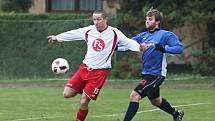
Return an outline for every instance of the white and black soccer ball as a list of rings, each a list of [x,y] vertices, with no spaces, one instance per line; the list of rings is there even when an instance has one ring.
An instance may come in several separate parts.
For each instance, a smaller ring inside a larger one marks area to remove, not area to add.
[[[63,58],[59,58],[55,59],[52,63],[52,67],[51,65],[52,71],[56,74],[64,74],[68,72],[69,70],[69,65],[67,60]]]

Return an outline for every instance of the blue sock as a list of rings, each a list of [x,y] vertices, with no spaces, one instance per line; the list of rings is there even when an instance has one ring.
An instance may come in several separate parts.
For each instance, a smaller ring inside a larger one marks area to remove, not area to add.
[[[130,102],[125,116],[124,119],[124,121],[131,121],[131,120],[135,115],[139,107],[139,103],[137,102]]]
[[[177,110],[176,112],[175,107],[174,109],[171,105],[166,99],[162,98],[162,102],[160,106],[159,107],[160,109],[170,114],[174,117],[177,115]]]

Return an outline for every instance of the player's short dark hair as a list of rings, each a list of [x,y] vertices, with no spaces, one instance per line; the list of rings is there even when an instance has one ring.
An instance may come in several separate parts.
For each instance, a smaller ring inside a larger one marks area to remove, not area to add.
[[[102,10],[97,10],[92,13],[94,14],[102,14],[103,19],[104,18],[108,17],[108,15],[106,11]]]
[[[163,17],[162,13],[158,11],[158,10],[153,8],[152,6],[148,11],[147,10],[146,16],[151,17],[151,16],[155,16],[155,20],[158,21],[160,21],[161,22]]]

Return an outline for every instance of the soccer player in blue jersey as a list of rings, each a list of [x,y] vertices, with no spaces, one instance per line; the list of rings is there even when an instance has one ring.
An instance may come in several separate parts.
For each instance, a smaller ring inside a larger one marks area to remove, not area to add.
[[[160,28],[160,24],[162,20],[162,16],[160,12],[157,10],[152,8],[147,12],[146,16],[146,20],[145,22],[147,30],[146,32],[143,32],[133,37],[132,39],[135,40],[143,46],[144,50],[143,54],[142,55],[142,65],[143,65],[141,73],[142,75],[142,79],[138,85],[136,87],[131,93],[130,97],[130,101],[126,114],[124,118],[124,121],[131,121],[132,119],[135,115],[138,110],[140,100],[141,100],[146,97],[150,100],[151,104],[157,107],[173,116],[173,120],[176,121],[182,121],[182,120],[184,113],[182,110],[177,110],[174,108],[172,106],[166,99],[160,96],[160,89],[159,87],[163,82],[165,78],[167,71],[166,67],[167,65],[166,58],[166,54],[178,54],[182,53],[183,49],[183,45],[182,44],[174,33],[169,31],[163,30]],[[122,50],[119,45],[118,50]]]

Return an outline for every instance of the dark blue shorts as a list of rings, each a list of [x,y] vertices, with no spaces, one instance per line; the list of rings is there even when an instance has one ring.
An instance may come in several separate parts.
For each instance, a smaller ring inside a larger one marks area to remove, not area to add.
[[[146,74],[147,75],[142,75],[142,79],[139,84],[138,84],[134,90],[136,92],[143,98],[146,96],[151,100],[156,98],[160,96],[160,89],[159,87],[163,82],[165,78],[164,76],[157,76]]]

